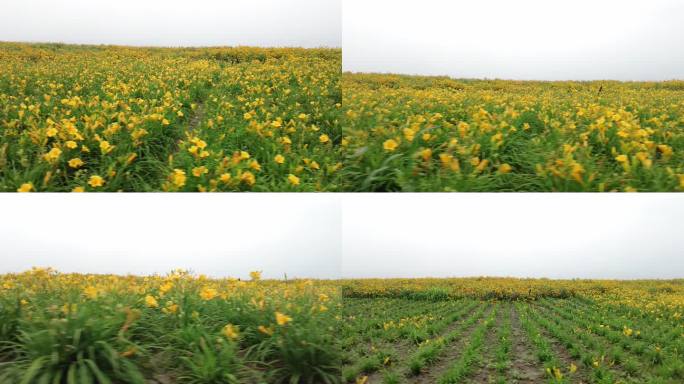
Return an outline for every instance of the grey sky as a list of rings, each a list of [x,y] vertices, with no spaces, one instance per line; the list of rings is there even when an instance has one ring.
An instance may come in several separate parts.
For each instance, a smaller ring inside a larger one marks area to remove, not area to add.
[[[0,273],[23,271],[34,266],[50,266],[66,272],[129,273],[142,274],[165,273],[175,268],[185,268],[212,276],[247,277],[249,271],[263,270],[265,278],[282,278],[285,272],[290,277],[334,278],[339,276],[341,258],[341,227],[340,204],[337,196],[332,194],[128,194],[124,195],[98,194],[75,195],[55,194],[38,194],[32,195],[0,194]]]
[[[372,194],[345,196],[343,203],[343,234],[342,277],[498,276],[570,278],[684,278],[684,243],[681,220],[684,215],[684,194],[487,194]]]
[[[616,79],[621,80],[653,80],[684,79],[684,0],[465,0],[344,0],[343,21],[343,67],[345,71],[445,75],[461,78],[486,78],[564,80]]]
[[[268,46],[341,47],[341,0],[102,0],[1,0],[0,5],[0,41],[28,41],[103,44],[171,46],[231,46],[235,45]]]

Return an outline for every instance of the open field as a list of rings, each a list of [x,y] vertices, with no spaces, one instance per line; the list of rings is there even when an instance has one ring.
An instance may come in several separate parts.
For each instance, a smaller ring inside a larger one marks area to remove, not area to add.
[[[341,50],[337,49],[214,48],[176,49],[0,43],[0,191],[325,191],[338,189],[340,127],[339,123]]]
[[[343,381],[351,383],[603,383],[681,383],[684,379],[684,320],[684,281],[569,281],[472,278],[468,279],[347,280],[343,284],[343,326],[341,339],[343,351]]]
[[[506,278],[317,280],[264,281],[256,271],[250,280],[212,279],[177,270],[165,276],[129,276],[62,274],[49,269],[36,269],[24,273],[0,275],[0,382],[15,383],[363,383],[652,383],[672,384],[684,381],[684,280],[642,281],[519,279]]]
[[[343,123],[344,189],[356,191],[684,191],[684,81],[652,83],[588,82],[540,82],[459,80],[437,77],[345,73],[342,78],[344,119]]]
[[[48,269],[38,269],[20,274],[0,275],[0,383],[35,384],[140,383],[155,384],[186,383],[339,383],[339,354],[332,335],[340,312],[337,287],[322,282],[305,280],[281,281],[260,280],[260,273],[254,271],[250,282],[231,279],[216,280],[177,271],[165,276],[136,277],[132,276],[61,274]]]

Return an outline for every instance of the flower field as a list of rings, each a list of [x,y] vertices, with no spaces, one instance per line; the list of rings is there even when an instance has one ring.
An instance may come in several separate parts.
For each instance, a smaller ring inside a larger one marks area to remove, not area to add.
[[[178,270],[164,276],[136,277],[132,276],[64,274],[48,269],[36,269],[24,273],[0,275],[0,383],[101,383],[339,383],[340,354],[333,339],[340,304],[337,286],[322,282],[305,280],[279,281],[260,280],[260,272],[253,272],[249,281],[233,279],[211,279]]]
[[[0,191],[328,191],[338,189],[341,164],[339,151],[341,94],[340,83],[341,51],[337,49],[254,48],[244,47],[230,48],[176,49],[0,43]]]
[[[130,276],[65,274],[49,269],[35,269],[23,273],[0,275],[0,382],[6,383],[472,383],[680,383],[684,378],[684,280],[646,281],[516,279],[506,278],[316,280],[262,280],[260,272],[252,272],[250,280],[206,278],[178,270],[163,276]]]
[[[357,191],[684,191],[684,81],[654,83],[586,82],[540,82],[461,80],[437,77],[344,73],[343,78],[343,126],[344,184],[346,190]]]
[[[343,351],[343,381],[350,383],[605,383],[681,383],[684,379],[684,320],[684,281],[623,281],[473,278],[469,279],[408,279],[343,281],[343,315],[341,343]]]

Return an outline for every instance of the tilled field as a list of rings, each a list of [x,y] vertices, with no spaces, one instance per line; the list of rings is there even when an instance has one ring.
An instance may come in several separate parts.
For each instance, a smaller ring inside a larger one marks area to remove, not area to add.
[[[343,347],[346,352],[343,363],[344,381],[352,383],[663,383],[681,383],[684,377],[684,367],[680,354],[684,344],[681,322],[676,318],[666,319],[624,306],[600,304],[588,299],[576,297],[567,299],[542,298],[534,301],[521,301],[462,299],[443,301],[423,301],[399,298],[377,299],[347,298],[344,305],[345,319]]]

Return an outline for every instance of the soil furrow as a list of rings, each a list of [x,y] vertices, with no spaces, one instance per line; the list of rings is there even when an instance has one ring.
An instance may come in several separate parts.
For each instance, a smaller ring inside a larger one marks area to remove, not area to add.
[[[521,323],[520,318],[515,306],[511,307],[511,335],[512,339],[511,356],[511,360],[507,377],[510,383],[521,384],[533,384],[543,382],[545,379],[544,368],[537,360],[533,353],[534,347],[526,335]]]
[[[496,363],[496,349],[499,345],[499,330],[502,325],[506,310],[503,305],[501,305],[496,315],[494,324],[491,329],[488,330],[483,347],[480,354],[479,368],[468,382],[473,384],[486,383],[491,383],[495,382],[497,376]]]
[[[460,356],[462,349],[480,323],[486,319],[494,308],[494,305],[488,304],[487,308],[479,319],[462,332],[458,340],[456,340],[446,347],[446,351],[435,364],[428,368],[428,370],[415,377],[410,380],[411,383],[420,384],[432,384],[437,383],[439,378],[452,366],[454,361]]]

